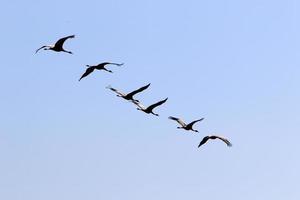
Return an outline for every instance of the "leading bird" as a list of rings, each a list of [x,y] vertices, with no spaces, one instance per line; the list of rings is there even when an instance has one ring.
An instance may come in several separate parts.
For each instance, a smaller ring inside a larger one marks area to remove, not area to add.
[[[64,42],[68,39],[70,38],[74,38],[76,36],[74,35],[69,35],[71,36],[64,37],[60,39],[53,45],[45,45],[36,50],[36,52],[35,52],[36,54],[39,50],[43,49],[44,50],[50,50],[58,52],[65,52],[71,54],[73,53],[70,51],[66,51],[63,47]]]

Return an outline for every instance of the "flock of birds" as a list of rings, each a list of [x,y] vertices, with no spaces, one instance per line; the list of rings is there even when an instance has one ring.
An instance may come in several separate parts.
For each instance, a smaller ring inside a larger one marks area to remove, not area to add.
[[[107,90],[108,89],[116,93],[118,97],[120,97],[135,104],[137,106],[137,110],[143,111],[144,112],[148,114],[152,114],[156,116],[160,116],[156,113],[154,113],[153,109],[165,103],[168,99],[168,97],[151,105],[147,107],[143,106],[140,102],[139,100],[133,98],[136,94],[141,92],[147,89],[150,85],[150,83],[137,89],[127,94],[120,91],[110,86],[107,86]],[[67,39],[76,37],[74,36],[76,35],[69,35],[71,36],[64,37],[60,39],[53,45],[45,45],[41,47],[36,50],[36,54],[40,49],[46,50],[50,50],[58,52],[63,52],[71,54],[73,53],[64,49],[63,46],[64,43]],[[86,71],[83,73],[79,80],[80,81],[84,78],[90,74],[95,70],[103,70],[112,73],[112,71],[106,68],[106,65],[112,65],[121,66],[125,63],[117,63],[105,62],[97,65],[86,65],[87,67]],[[178,129],[183,129],[187,131],[199,132],[198,131],[198,130],[193,129],[193,125],[198,122],[202,121],[204,118],[199,119],[191,122],[187,124],[181,119],[176,117],[170,116],[169,119],[172,120],[176,121],[179,125]],[[222,141],[228,146],[232,146],[232,145],[229,140],[223,137],[216,135],[209,135],[204,137],[201,141],[198,146],[198,148],[204,144],[209,140],[213,140],[218,139]]]

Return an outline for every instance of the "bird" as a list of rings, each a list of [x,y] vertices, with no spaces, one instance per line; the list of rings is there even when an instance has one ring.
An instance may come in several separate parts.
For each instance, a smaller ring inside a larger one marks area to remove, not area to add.
[[[158,106],[162,105],[164,103],[169,99],[167,98],[165,98],[165,99],[151,105],[147,107],[145,107],[141,104],[139,102],[133,101],[132,102],[139,107],[136,109],[144,112],[148,114],[150,114],[150,113],[156,116],[160,116],[159,115],[153,112],[153,109]]]
[[[74,54],[70,51],[66,51],[63,47],[64,42],[68,39],[70,38],[74,38],[76,36],[74,35],[69,35],[71,36],[64,37],[60,39],[53,45],[45,45],[36,50],[36,52],[34,53],[36,53],[40,50],[42,49],[47,50],[52,50],[58,52],[65,52],[70,54]]]
[[[174,120],[178,122],[181,126],[182,127],[176,127],[179,129],[191,130],[195,132],[199,132],[200,131],[196,130],[193,129],[193,125],[197,122],[202,121],[204,118],[199,119],[191,122],[192,123],[187,124],[185,123],[179,118],[171,116],[167,117],[172,120]]]
[[[205,136],[200,143],[199,142],[198,148],[204,144],[210,139],[219,139],[223,141],[228,147],[231,147],[232,145],[229,140],[223,137],[215,135],[211,135],[209,136]]]
[[[139,102],[139,100],[134,99],[133,96],[138,93],[141,92],[146,89],[150,86],[150,83],[146,85],[141,87],[140,88],[135,90],[131,92],[126,94],[121,92],[114,88],[110,86],[105,87],[111,90],[116,93],[118,94],[116,96],[124,98],[125,100],[129,100]]]
[[[97,65],[86,65],[86,67],[88,67],[85,72],[81,77],[79,80],[79,81],[83,78],[87,76],[95,70],[95,69],[100,70],[104,70],[108,72],[113,73],[112,71],[105,68],[105,66],[109,64],[119,66],[121,66],[125,63],[120,63],[120,64],[118,63],[105,62],[101,63]]]

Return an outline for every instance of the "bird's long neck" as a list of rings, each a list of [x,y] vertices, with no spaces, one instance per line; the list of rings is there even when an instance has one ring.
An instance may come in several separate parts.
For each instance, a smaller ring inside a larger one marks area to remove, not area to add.
[[[54,48],[51,46],[47,46],[42,50],[52,50]]]

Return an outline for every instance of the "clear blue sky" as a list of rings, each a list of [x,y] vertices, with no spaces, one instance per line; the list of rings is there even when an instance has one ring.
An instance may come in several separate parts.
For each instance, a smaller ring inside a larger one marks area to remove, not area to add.
[[[4,0],[1,4],[0,20],[1,24],[0,135],[0,200],[80,200],[84,199],[93,200],[146,200],[219,199],[242,200],[299,200],[300,162],[299,158],[300,114],[300,2],[295,0],[254,0],[248,1],[232,0],[140,1],[136,0],[88,1],[26,1]],[[148,105],[169,96],[166,104],[156,109],[160,117],[153,116],[137,111],[133,105],[117,97],[104,86],[111,85],[125,92],[135,89],[150,82],[148,90],[136,96],[143,104]],[[34,54],[35,50],[44,44],[53,44],[58,38],[75,33],[76,38],[65,42],[65,49],[74,51],[74,55],[45,51]],[[98,71],[78,82],[86,64],[96,64],[104,61],[125,62],[123,67],[110,66],[114,74]],[[189,121],[205,116],[205,120],[194,126],[199,130],[198,134],[176,129],[177,124],[167,119],[170,114]],[[234,145],[229,149],[219,141],[212,141],[198,150],[197,146],[203,137],[210,134],[218,134],[228,137]]]

